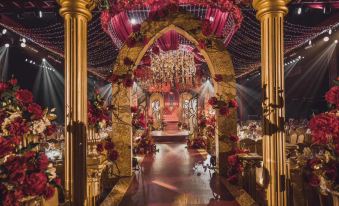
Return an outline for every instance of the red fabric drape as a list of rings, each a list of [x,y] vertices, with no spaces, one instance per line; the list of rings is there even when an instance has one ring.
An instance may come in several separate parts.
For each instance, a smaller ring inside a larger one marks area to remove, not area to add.
[[[217,36],[218,37],[222,37],[223,35],[223,30],[227,21],[228,17],[228,12],[223,12],[218,9],[214,8],[208,8],[205,15],[205,20],[210,21],[210,25],[211,33]]]
[[[128,37],[132,32],[132,26],[129,20],[128,16],[126,12],[122,12],[117,15],[116,15],[111,19],[111,23],[113,30],[116,34],[119,39],[124,42],[128,39]]]
[[[173,31],[169,31],[159,38],[157,42],[158,46],[162,49],[160,50],[166,51],[175,50],[179,48],[179,34],[177,32]]]

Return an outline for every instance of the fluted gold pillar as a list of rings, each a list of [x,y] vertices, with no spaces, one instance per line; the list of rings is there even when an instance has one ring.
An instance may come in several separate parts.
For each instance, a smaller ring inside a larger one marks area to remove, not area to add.
[[[65,80],[65,168],[65,187],[67,198],[71,205],[79,206],[85,204],[86,188],[86,159],[87,141],[86,137],[87,115],[87,27],[87,23],[91,18],[91,10],[94,6],[93,0],[57,0],[61,7],[60,14],[64,19],[64,33],[65,37],[64,42]]]
[[[272,206],[280,206],[287,205],[286,196],[286,177],[285,154],[285,136],[284,132],[285,110],[284,66],[283,65],[283,30],[284,16],[288,11],[287,4],[289,0],[254,0],[253,5],[257,12],[257,17],[261,23],[261,60],[262,90],[263,98],[262,102],[263,116],[263,157],[264,169],[266,176],[265,180],[266,186],[266,193],[267,205]]]

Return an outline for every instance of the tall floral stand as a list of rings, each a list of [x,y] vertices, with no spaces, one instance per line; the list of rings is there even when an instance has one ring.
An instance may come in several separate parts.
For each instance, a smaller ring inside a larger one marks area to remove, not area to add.
[[[95,128],[88,128],[88,134],[87,138],[88,146],[87,144],[88,149],[87,162],[87,202],[86,206],[96,206],[102,192],[102,188],[101,181],[102,172],[104,169],[106,165],[106,159],[103,155],[99,155],[96,150],[96,146],[101,140],[99,133],[97,132]]]

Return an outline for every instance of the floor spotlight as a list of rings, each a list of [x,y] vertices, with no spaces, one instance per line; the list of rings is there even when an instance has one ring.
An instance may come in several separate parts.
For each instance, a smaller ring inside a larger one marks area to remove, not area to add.
[[[7,29],[3,29],[2,32],[3,36],[4,35],[7,33]]]
[[[329,41],[329,37],[327,36],[326,36],[322,39],[326,42]]]
[[[7,48],[11,45],[8,43],[6,43],[5,46]]]

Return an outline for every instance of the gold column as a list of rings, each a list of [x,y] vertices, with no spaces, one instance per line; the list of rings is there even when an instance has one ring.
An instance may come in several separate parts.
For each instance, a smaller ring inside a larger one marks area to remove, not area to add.
[[[87,28],[87,23],[91,18],[91,10],[94,6],[93,0],[57,0],[61,7],[59,12],[64,19],[64,33],[65,37],[64,41],[65,81],[65,187],[67,198],[70,202],[70,205],[80,206],[85,204],[86,188],[86,159],[87,141],[86,137],[87,115]]]
[[[261,53],[262,69],[261,73],[262,77],[262,87],[263,99],[262,103],[263,115],[263,160],[266,177],[266,193],[267,205],[272,206],[280,206],[287,205],[286,196],[286,191],[285,187],[286,183],[285,144],[284,122],[285,120],[284,90],[283,43],[283,28],[284,16],[288,11],[287,4],[290,0],[253,0],[253,6],[257,11],[257,17],[261,23]]]

